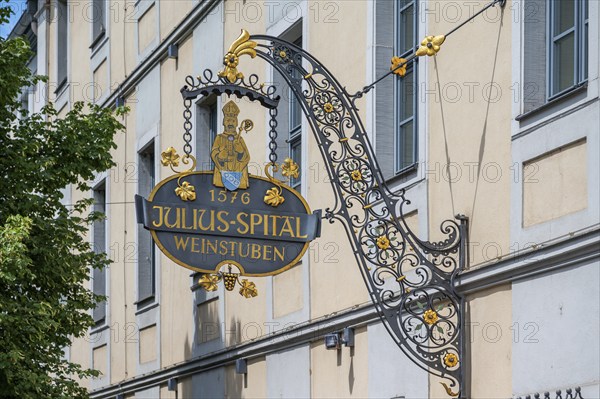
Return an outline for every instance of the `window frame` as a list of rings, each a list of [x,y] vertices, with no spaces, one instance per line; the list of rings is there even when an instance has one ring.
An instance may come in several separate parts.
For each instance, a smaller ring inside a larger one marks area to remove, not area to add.
[[[69,11],[67,0],[58,0],[56,3],[55,13],[56,12],[56,59],[56,88],[54,92],[55,94],[59,95],[65,87],[67,83],[69,74]],[[64,28],[64,36],[60,34]]]
[[[151,284],[151,294],[142,298],[139,282],[140,251],[139,248],[140,238],[138,233],[138,242],[137,261],[136,278],[137,292],[135,304],[138,310],[140,310],[155,303],[157,294],[157,261],[156,246],[151,236],[146,237],[150,239]],[[137,152],[138,160],[138,184],[137,191],[140,195],[140,187],[141,177],[140,173],[141,169],[140,165],[142,157],[146,156],[151,150],[153,161],[151,167],[149,168],[150,174],[150,191],[156,184],[157,173],[156,166],[157,162],[156,155],[155,140],[153,139]]]
[[[107,34],[107,13],[106,0],[92,0],[92,42],[90,48],[95,48]],[[97,22],[97,17],[96,13],[97,11],[96,4],[100,4],[103,6],[101,8],[102,14],[99,19],[101,20]],[[98,32],[96,32],[96,23],[100,24],[100,28]]]
[[[394,84],[394,177],[409,171],[413,170],[418,163],[418,58],[407,65],[405,76],[396,78]],[[401,0],[396,0],[394,4],[394,54],[401,58],[408,58],[414,51],[414,46],[411,46],[401,53],[398,52],[401,47],[401,42],[400,38],[402,14],[404,12],[412,6],[414,11],[412,18],[413,24],[412,41],[416,43],[418,35],[419,23],[418,12],[419,0],[410,0],[405,5],[401,5]],[[402,127],[412,122],[412,131],[413,144],[412,149],[412,161],[409,165],[404,161],[400,149],[400,144]],[[413,97],[412,116],[401,119],[401,100],[403,93],[407,88],[405,84],[408,74],[412,74],[413,83],[412,85]]]
[[[562,0],[556,0],[547,2],[546,29],[547,34],[546,79],[546,103],[547,103],[568,93],[585,84],[588,79],[588,75],[589,39],[585,29],[589,27],[589,0],[573,0],[574,16],[573,27],[569,28],[562,32],[555,34],[556,24],[556,9]],[[573,84],[559,91],[555,91],[556,79],[556,67],[555,48],[558,41],[571,34],[574,34],[573,69]]]
[[[293,160],[301,167],[302,149],[302,120],[303,114],[301,105],[299,101],[296,97],[291,87],[288,86],[287,90],[289,99],[288,110],[288,138],[286,141],[288,145],[288,156]],[[299,191],[301,190],[302,179],[301,174],[296,178],[290,178],[289,184],[294,190]],[[301,36],[296,39],[292,43],[301,48],[303,37]],[[298,73],[295,68],[292,73]]]
[[[108,230],[107,207],[108,203],[107,198],[108,190],[106,177],[93,187],[92,191],[94,202],[93,208],[94,212],[101,211],[97,208],[102,208],[101,212],[107,217],[101,221],[95,221],[92,226],[93,234],[93,250],[96,254],[102,252],[107,253],[107,238]],[[106,267],[101,270],[97,269],[92,269],[92,290],[94,294],[107,296],[107,269]],[[106,325],[108,316],[107,314],[108,308],[107,300],[97,303],[95,308],[92,311],[92,316],[94,320],[94,324],[93,328],[97,328]],[[97,248],[96,223],[104,223],[104,234],[102,248]],[[99,273],[104,279],[103,293],[96,292],[95,281]],[[96,319],[96,310],[100,306],[104,306],[104,314],[102,318]],[[100,204],[96,201],[98,192],[103,192],[103,202]]]

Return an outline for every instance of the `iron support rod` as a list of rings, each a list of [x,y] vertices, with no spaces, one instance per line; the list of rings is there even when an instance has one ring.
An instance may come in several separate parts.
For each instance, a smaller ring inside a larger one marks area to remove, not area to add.
[[[412,54],[404,62],[397,66],[378,78],[372,83],[364,87],[351,97],[359,98],[366,94],[378,83],[387,77],[392,74],[397,70],[403,67],[417,58],[416,54]],[[470,17],[448,32],[445,36],[446,38],[471,21],[475,18],[480,15],[488,9],[500,3],[501,7],[504,7],[506,0],[494,0],[482,9]],[[415,48],[419,49],[419,44]]]

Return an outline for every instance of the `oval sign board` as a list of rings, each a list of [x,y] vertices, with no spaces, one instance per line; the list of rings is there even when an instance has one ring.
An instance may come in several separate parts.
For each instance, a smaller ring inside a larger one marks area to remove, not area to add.
[[[153,240],[163,253],[177,264],[195,271],[207,273],[218,272],[222,266],[228,264],[238,266],[241,274],[247,276],[266,276],[281,273],[296,264],[306,251],[310,242],[320,234],[320,212],[311,213],[306,201],[294,190],[285,185],[281,185],[284,201],[275,208],[264,201],[266,192],[276,186],[269,179],[250,175],[248,188],[231,191],[213,185],[213,172],[194,172],[186,175],[177,174],[162,181],[154,188],[147,200],[136,195],[136,206],[138,222],[151,232]],[[196,199],[185,202],[174,192],[182,182],[187,182],[195,188]]]

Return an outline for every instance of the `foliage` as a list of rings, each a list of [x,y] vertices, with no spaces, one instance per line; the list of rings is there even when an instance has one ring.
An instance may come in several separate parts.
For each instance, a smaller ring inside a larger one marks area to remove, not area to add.
[[[0,398],[75,398],[88,396],[76,380],[97,375],[96,371],[83,368],[64,359],[64,348],[70,344],[72,338],[82,337],[93,324],[90,311],[101,298],[93,295],[88,288],[91,268],[104,267],[109,263],[105,255],[93,253],[87,235],[89,225],[104,215],[87,211],[93,199],[80,200],[73,204],[64,204],[61,190],[70,185],[85,193],[91,189],[86,182],[114,165],[110,153],[116,146],[113,141],[114,133],[123,128],[111,111],[92,104],[75,103],[64,118],[59,118],[51,103],[38,113],[30,114],[20,109],[19,96],[23,89],[33,86],[43,79],[32,75],[26,66],[32,54],[27,43],[21,38],[0,41],[0,171]],[[9,12],[5,0],[0,0],[0,23],[6,22]],[[120,108],[117,117],[126,111]]]

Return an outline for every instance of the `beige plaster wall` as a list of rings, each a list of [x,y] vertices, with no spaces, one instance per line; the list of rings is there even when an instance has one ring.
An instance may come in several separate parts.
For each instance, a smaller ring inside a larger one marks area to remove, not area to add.
[[[107,6],[112,12],[113,17],[109,18],[110,30],[110,51],[111,73],[111,85],[116,86],[115,84],[123,81],[126,76],[130,74],[137,64],[137,52],[135,48],[135,38],[137,27],[135,20],[135,9],[133,1],[111,0]]]
[[[448,38],[435,58],[421,58],[420,62],[427,62],[426,85],[421,87],[421,94],[428,106],[428,138],[429,204],[436,204],[429,207],[431,239],[440,239],[439,224],[457,213],[466,214],[470,219],[470,240],[477,244],[471,256],[472,265],[484,260],[481,248],[488,243],[497,243],[505,255],[509,250],[509,232],[511,165],[511,69],[505,66],[506,60],[511,59],[511,5],[508,1],[502,18],[497,13],[498,7]],[[443,1],[432,1],[426,6],[430,10],[438,10],[430,15],[427,33],[436,35],[446,33],[457,24],[452,18],[444,18],[447,3]],[[463,18],[469,15],[469,6],[478,11],[487,1],[454,3],[454,7],[460,7]],[[438,74],[442,95],[442,103],[437,92]],[[470,57],[473,61],[465,62],[465,57]],[[446,136],[442,128],[445,119]],[[476,172],[481,165],[481,175]],[[491,99],[488,110],[487,98]]]
[[[179,0],[175,1],[171,0],[172,1],[162,1],[160,5],[160,41],[164,40],[191,10],[194,3],[192,0]]]
[[[285,272],[273,277],[273,318],[278,318],[302,309],[304,301],[304,295],[303,272],[302,263],[300,263]]]
[[[585,140],[573,143],[525,163],[523,167],[523,226],[527,227],[564,216],[587,208],[588,204],[587,144]]]
[[[136,119],[135,115],[136,105],[131,98],[126,98],[127,103],[131,110],[129,114],[121,121],[126,127],[126,131],[115,136],[117,147],[113,152],[113,158],[117,165],[110,171],[109,189],[110,193],[110,218],[108,225],[111,248],[110,257],[113,262],[110,267],[110,278],[109,285],[110,293],[108,302],[110,318],[110,322],[118,332],[118,339],[111,340],[111,383],[115,383],[124,379],[134,376],[136,372],[139,327],[135,323],[135,260],[136,256],[135,231],[136,227],[135,216],[135,211],[132,199],[137,189],[136,169],[133,163],[136,159]],[[130,331],[133,325],[135,334],[125,340],[125,333]]]
[[[235,365],[228,366],[225,370],[225,376],[226,398],[263,398],[267,397],[267,393],[266,362],[264,357],[261,357],[247,361],[247,374],[237,374],[235,370]]]
[[[194,335],[194,321],[193,294],[190,290],[191,282],[190,275],[191,271],[176,264],[161,253],[161,263],[161,364],[166,366],[186,360],[191,358]],[[192,70],[192,55],[193,40],[191,36],[179,46],[179,60],[171,59],[164,60],[161,65],[161,84],[160,153],[170,146],[177,149],[179,153],[183,155],[182,120],[183,103],[181,99],[180,86],[182,86],[186,75]],[[170,176],[174,173],[168,168],[160,167],[160,179]]]
[[[322,339],[311,344],[311,396],[318,398],[364,398],[368,397],[368,342],[366,326],[355,330],[355,348],[350,348],[342,346],[341,350],[327,350]]]
[[[138,32],[138,53],[143,53],[156,37],[157,33],[158,33],[156,29],[157,25],[157,6],[154,2],[145,12],[139,19],[137,24]]]
[[[336,2],[338,8],[334,18],[327,20],[322,13],[319,18],[305,18],[309,22],[308,31],[307,50],[326,66],[351,93],[366,84],[367,26],[367,8],[369,3],[365,1],[352,2]],[[318,245],[322,254],[325,246],[330,243],[336,246],[337,255],[329,261],[325,261],[325,257],[311,258],[310,270],[311,294],[311,319],[369,301],[368,295],[344,229],[339,222],[331,224],[324,220],[322,227],[322,236],[312,245]],[[314,139],[312,131],[308,130],[307,134],[308,144],[307,165],[309,165],[307,199],[312,209],[325,209],[335,204],[333,193],[331,189],[324,162]],[[325,2],[308,1],[307,6],[309,10],[323,10]],[[364,101],[359,101],[360,117],[366,122],[366,105]]]

